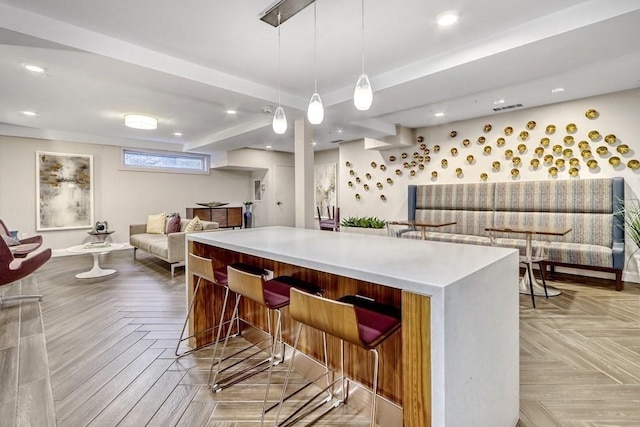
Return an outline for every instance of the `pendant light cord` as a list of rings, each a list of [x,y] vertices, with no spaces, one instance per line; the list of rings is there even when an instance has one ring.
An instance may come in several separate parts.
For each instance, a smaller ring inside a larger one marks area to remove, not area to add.
[[[317,38],[317,2],[314,1],[314,92],[317,93]]]
[[[366,73],[365,72],[365,40],[364,33],[365,29],[364,14],[364,0],[362,0],[361,3],[361,14],[362,42],[362,74]]]

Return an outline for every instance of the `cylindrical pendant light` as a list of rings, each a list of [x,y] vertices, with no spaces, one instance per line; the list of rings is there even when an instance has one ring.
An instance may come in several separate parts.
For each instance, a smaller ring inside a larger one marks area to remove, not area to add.
[[[372,106],[373,95],[371,85],[368,77],[364,70],[365,70],[365,60],[364,37],[364,0],[361,1],[362,13],[362,73],[358,78],[354,92],[354,104],[357,109],[363,111],[367,110]]]
[[[287,123],[286,116],[284,110],[281,106],[281,55],[280,51],[281,47],[281,42],[280,25],[281,15],[279,11],[277,16],[278,20],[278,106],[274,114],[272,125],[273,130],[277,134],[284,134],[287,129]]]
[[[318,124],[322,123],[324,116],[324,108],[319,94],[317,88],[317,3],[314,1],[314,92],[311,97],[308,108],[307,117],[311,124]]]

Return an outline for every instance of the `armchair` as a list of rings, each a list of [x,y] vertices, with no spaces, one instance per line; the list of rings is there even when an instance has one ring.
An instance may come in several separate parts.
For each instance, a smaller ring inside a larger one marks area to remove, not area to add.
[[[40,247],[43,243],[41,234],[23,239],[15,239],[20,243],[9,247],[14,257],[23,258]],[[0,218],[0,236],[5,237],[11,237],[10,232],[8,228],[4,222]]]
[[[10,249],[3,239],[0,239],[0,286],[7,285],[23,278],[27,276],[35,271],[51,258],[51,249],[49,248],[32,256],[23,258],[15,258]],[[35,298],[42,299],[42,295],[19,295],[17,296],[0,296],[0,309],[5,302],[25,299],[30,298]]]

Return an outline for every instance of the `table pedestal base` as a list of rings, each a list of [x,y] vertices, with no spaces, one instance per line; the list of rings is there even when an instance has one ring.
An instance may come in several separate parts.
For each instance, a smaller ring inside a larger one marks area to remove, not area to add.
[[[533,269],[531,263],[524,263],[530,270],[533,283],[533,290],[535,296],[545,296],[544,288],[541,282],[538,281],[533,273]],[[520,279],[519,282],[519,292],[522,294],[531,295],[531,288],[529,284],[529,276],[526,270],[525,273]],[[547,294],[549,297],[561,295],[561,291],[552,287],[547,286]]]
[[[86,272],[76,274],[75,277],[79,279],[86,279],[102,277],[110,275],[115,273],[117,271],[114,269],[102,269],[99,264],[99,257],[100,253],[96,252],[92,253],[93,259],[93,266],[91,270]]]

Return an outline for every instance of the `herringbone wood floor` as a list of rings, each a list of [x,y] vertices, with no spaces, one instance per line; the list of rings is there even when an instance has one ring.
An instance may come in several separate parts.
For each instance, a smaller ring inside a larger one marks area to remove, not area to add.
[[[0,368],[2,387],[0,394],[0,425],[54,425],[69,426],[100,425],[217,426],[242,427],[257,426],[266,375],[260,375],[218,394],[211,393],[206,387],[209,352],[175,360],[173,352],[184,309],[184,277],[181,273],[171,280],[167,264],[142,254],[136,262],[128,249],[103,256],[102,263],[119,271],[116,275],[104,279],[78,280],[73,275],[90,268],[91,257],[78,256],[53,259],[36,274],[38,285],[45,298],[41,304],[44,332],[40,323],[38,303],[30,303],[4,308],[0,314]],[[587,426],[640,425],[640,287],[628,283],[624,292],[615,292],[612,287],[563,281],[553,283],[564,292],[561,296],[545,300],[538,297],[536,310],[531,309],[529,297],[520,296],[521,317],[521,426]],[[366,417],[357,415],[349,408],[344,408],[319,422],[324,425],[367,425]],[[33,281],[26,279],[20,285],[27,287],[34,286]],[[280,389],[275,386],[272,398],[277,399]],[[6,292],[19,292],[18,283]],[[282,375],[278,372],[276,380],[282,383]]]

